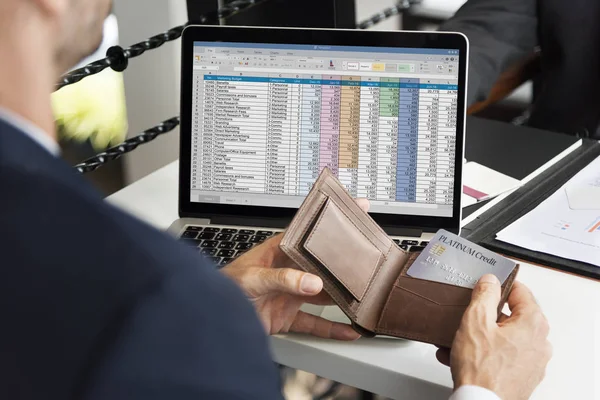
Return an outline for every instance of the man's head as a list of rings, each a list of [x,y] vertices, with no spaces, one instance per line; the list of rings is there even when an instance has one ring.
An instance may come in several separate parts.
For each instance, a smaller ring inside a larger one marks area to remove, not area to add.
[[[20,43],[26,47],[34,48],[38,45],[42,45],[47,49],[51,50],[52,64],[55,73],[62,74],[86,56],[92,53],[100,45],[102,37],[103,23],[110,11],[112,0],[0,0],[0,14],[2,34],[5,40],[14,40],[18,35],[22,35]],[[31,28],[37,29],[40,35],[31,34]],[[26,43],[34,40],[39,43]]]
[[[50,135],[55,138],[55,123],[50,100],[50,93],[53,92],[58,78],[82,59],[93,52],[101,42],[104,21],[109,14],[112,0],[0,0],[0,60],[0,103],[0,107],[11,111],[36,124]]]
[[[54,14],[59,32],[56,50],[56,58],[57,66],[61,66],[66,69],[71,67],[97,49],[102,40],[103,24],[110,10],[112,0],[28,0],[44,5]]]

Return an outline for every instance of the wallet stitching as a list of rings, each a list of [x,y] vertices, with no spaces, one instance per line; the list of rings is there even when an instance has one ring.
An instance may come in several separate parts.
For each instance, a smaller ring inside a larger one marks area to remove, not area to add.
[[[351,222],[361,235],[370,242],[373,247],[380,253],[376,263],[364,288],[360,296],[356,292],[346,285],[340,277],[336,273],[326,266],[326,263],[317,255],[308,249],[307,250],[322,264],[326,267],[328,271],[332,273],[345,288],[350,291],[350,293],[356,297],[359,302],[363,299],[365,294],[373,279],[376,271],[378,271],[383,254],[379,249],[360,229],[341,208],[337,205],[333,199],[329,198],[330,202],[326,204],[313,230],[310,234],[305,243],[309,242],[319,227],[327,210],[332,203],[341,211],[349,222]]]

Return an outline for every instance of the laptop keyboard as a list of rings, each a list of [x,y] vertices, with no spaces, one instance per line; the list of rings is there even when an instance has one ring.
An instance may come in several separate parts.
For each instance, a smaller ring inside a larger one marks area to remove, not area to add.
[[[194,226],[188,225],[180,236],[180,240],[187,245],[195,248],[203,255],[220,268],[250,249],[254,246],[264,242],[266,240],[277,233],[279,231],[265,230],[241,229],[201,226]]]
[[[256,245],[259,244],[281,231],[269,230],[239,229],[204,226],[196,226],[188,225],[180,236],[180,240],[187,245],[195,248],[204,256],[220,268],[227,264]],[[422,251],[429,242],[410,239],[393,239],[396,244],[405,251],[414,252]]]
[[[411,252],[418,252],[424,250],[425,248],[429,243],[430,242],[425,241],[411,240],[407,240],[393,239],[396,244],[401,248],[406,251]]]

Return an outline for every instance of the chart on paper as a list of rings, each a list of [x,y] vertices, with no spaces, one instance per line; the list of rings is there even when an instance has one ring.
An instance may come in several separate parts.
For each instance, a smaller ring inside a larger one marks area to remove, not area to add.
[[[600,157],[588,165],[557,191],[531,211],[498,233],[496,239],[529,249],[600,266],[600,192],[596,192],[596,182],[600,182]]]

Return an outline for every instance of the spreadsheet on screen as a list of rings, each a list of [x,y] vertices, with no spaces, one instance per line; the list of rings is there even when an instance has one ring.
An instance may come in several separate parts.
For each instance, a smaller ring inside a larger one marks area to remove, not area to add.
[[[448,217],[452,215],[456,156],[459,50],[432,49],[197,42],[194,45],[191,183],[191,202],[288,207],[299,207],[323,168],[329,167],[353,196],[370,199],[372,212]]]

